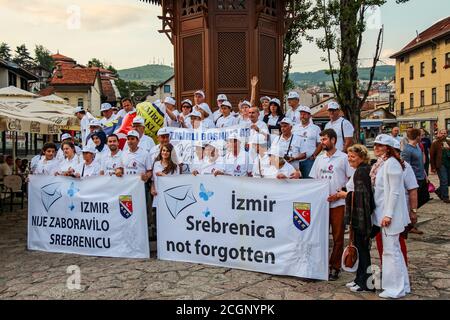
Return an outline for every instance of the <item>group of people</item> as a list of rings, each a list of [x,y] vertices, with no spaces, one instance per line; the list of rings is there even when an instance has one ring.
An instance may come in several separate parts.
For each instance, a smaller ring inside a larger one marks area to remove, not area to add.
[[[392,135],[382,134],[375,139],[374,154],[378,161],[371,167],[369,152],[365,146],[352,143],[354,131],[352,124],[342,116],[339,104],[330,101],[328,108],[330,120],[323,131],[313,123],[310,108],[300,105],[298,93],[292,92],[288,95],[289,110],[284,115],[278,98],[261,97],[261,107],[254,106],[253,102],[243,101],[239,104],[239,112],[234,112],[231,104],[223,93],[217,97],[217,111],[213,113],[205,101],[204,91],[196,91],[193,104],[191,100],[184,100],[178,109],[174,98],[168,98],[159,105],[164,117],[164,126],[158,132],[156,145],[145,133],[145,120],[137,116],[133,118],[132,129],[127,134],[127,142],[122,151],[119,147],[119,137],[113,133],[106,135],[105,130],[110,124],[135,111],[131,100],[125,99],[122,104],[124,109],[116,113],[107,105],[102,105],[103,120],[96,120],[84,110],[78,109],[76,114],[82,125],[82,149],[75,146],[72,135],[63,135],[60,150],[52,143],[45,143],[41,157],[32,164],[32,174],[60,175],[83,178],[101,175],[138,175],[146,182],[147,194],[153,197],[155,207],[158,194],[158,177],[183,174],[286,179],[312,178],[329,181],[329,218],[333,241],[333,247],[329,262],[329,281],[337,280],[340,276],[346,224],[351,227],[351,233],[359,253],[359,264],[355,280],[346,285],[353,292],[373,291],[370,251],[371,239],[375,238],[382,263],[382,292],[380,296],[386,298],[401,298],[410,292],[405,239],[408,232],[417,221],[417,209],[429,199],[424,191],[428,180],[419,159],[417,144],[421,135],[416,128],[408,130],[408,143],[404,146]],[[196,129],[223,128],[232,126],[242,126],[250,129],[250,137],[244,140],[232,133],[226,141],[194,142],[190,154],[179,159],[170,138],[171,127]],[[450,172],[441,141],[431,144],[431,168],[433,172],[439,170],[441,177]],[[440,191],[443,198],[448,197],[448,187],[441,186]],[[447,133],[441,132],[443,138]]]

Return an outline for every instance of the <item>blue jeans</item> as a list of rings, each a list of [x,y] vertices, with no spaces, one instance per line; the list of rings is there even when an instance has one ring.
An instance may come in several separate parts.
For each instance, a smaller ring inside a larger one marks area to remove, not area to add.
[[[302,160],[299,164],[299,168],[303,179],[304,178],[309,178],[309,175],[311,170],[314,163],[314,160],[308,159],[303,161]]]
[[[436,192],[440,195],[443,200],[448,199],[449,199],[449,191],[448,191],[450,176],[450,169],[443,165],[437,170],[438,178],[439,176],[440,185]]]

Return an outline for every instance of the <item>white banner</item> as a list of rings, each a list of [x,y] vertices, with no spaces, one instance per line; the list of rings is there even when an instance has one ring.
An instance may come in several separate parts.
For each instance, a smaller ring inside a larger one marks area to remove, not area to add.
[[[183,175],[174,177],[158,177],[159,190],[157,216],[158,259],[201,263],[281,275],[285,275],[324,280],[328,280],[329,205],[327,201],[328,189],[327,182],[312,180],[287,180],[202,176]]]
[[[52,252],[69,253],[97,256],[133,258],[149,258],[149,252],[148,231],[144,184],[138,176],[126,176],[122,178],[105,176],[78,180],[64,177],[42,176],[30,176],[29,191],[28,220],[28,249]]]

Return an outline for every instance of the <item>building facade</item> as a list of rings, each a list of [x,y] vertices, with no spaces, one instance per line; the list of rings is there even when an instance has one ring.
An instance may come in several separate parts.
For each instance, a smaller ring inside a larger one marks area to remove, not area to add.
[[[396,93],[395,112],[401,131],[405,131],[409,127],[423,128],[433,134],[437,128],[450,128],[450,16],[440,21],[421,33],[401,50],[391,57],[396,59]]]

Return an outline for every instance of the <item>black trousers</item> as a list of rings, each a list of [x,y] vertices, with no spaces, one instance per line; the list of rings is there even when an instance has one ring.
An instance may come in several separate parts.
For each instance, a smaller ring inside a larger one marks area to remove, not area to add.
[[[430,199],[430,195],[428,191],[428,184],[426,180],[419,180],[417,181],[419,186],[418,191],[418,208],[420,208],[427,203]]]
[[[354,230],[354,245],[358,250],[359,258],[359,262],[355,280],[354,281],[357,285],[363,289],[367,290],[369,289],[373,289],[373,287],[368,288],[368,280],[372,274],[370,266],[371,266],[370,249],[370,239],[369,235],[363,235]]]

